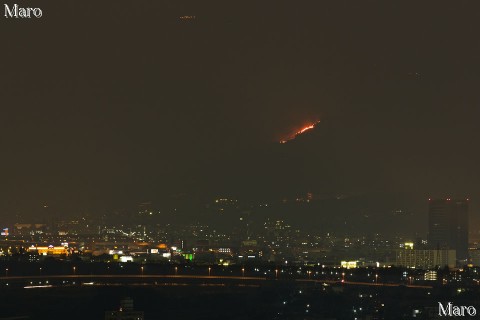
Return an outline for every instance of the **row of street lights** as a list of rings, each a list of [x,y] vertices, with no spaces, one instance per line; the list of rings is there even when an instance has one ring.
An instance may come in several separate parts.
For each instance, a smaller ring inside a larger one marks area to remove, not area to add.
[[[8,277],[9,268],[5,268],[5,277]],[[73,275],[76,275],[76,268],[74,265],[72,269],[73,271]],[[42,267],[39,267],[39,274],[41,277],[42,273]]]
[[[73,275],[76,275],[76,266],[74,266],[72,267]],[[208,275],[211,276],[212,267],[209,266],[208,269]],[[245,269],[243,266],[241,270],[242,272],[242,277],[246,276],[245,275]],[[5,276],[8,277],[9,269],[7,268],[5,268]],[[175,274],[177,277],[178,273],[178,268],[176,265],[174,269],[175,270]],[[143,277],[144,273],[144,266],[141,266],[141,274]],[[39,274],[41,277],[42,273],[42,267],[39,267]],[[278,270],[274,270],[276,271],[276,276],[278,276]]]

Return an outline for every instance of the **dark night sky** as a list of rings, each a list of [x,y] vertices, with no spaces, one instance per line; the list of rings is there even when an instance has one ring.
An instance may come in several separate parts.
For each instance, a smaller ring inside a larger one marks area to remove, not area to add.
[[[409,194],[421,200],[429,196],[469,196],[477,203],[480,194],[479,107],[480,61],[480,11],[473,1],[429,2],[401,1],[184,1],[36,1],[20,1],[43,8],[44,16],[40,21],[12,21],[0,18],[1,61],[0,86],[0,141],[1,145],[0,214],[5,217],[18,213],[32,216],[45,201],[59,212],[95,212],[125,207],[146,200],[158,201],[173,194],[184,193],[195,195],[234,194],[246,197],[274,197],[296,192],[365,193],[377,192]],[[316,119],[323,120],[316,130],[303,139],[284,145],[276,144],[278,140]],[[178,18],[184,15],[196,15],[196,20],[183,21]]]

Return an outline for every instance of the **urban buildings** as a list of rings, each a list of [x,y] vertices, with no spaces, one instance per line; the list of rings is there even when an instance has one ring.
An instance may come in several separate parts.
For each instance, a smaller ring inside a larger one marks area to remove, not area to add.
[[[447,266],[450,268],[454,268],[456,264],[456,250],[440,249],[414,249],[413,246],[406,246],[402,249],[397,250],[396,259],[395,265],[399,267],[416,268],[431,269],[429,268],[443,267]]]
[[[461,263],[465,262],[468,258],[468,199],[459,200],[447,198],[448,199],[429,199],[429,245],[431,249],[439,250],[444,249],[456,250],[456,254],[457,260]]]

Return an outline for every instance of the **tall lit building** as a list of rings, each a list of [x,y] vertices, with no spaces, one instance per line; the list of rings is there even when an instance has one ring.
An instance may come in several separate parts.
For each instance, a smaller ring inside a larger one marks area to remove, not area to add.
[[[448,199],[429,199],[429,244],[432,249],[451,249],[456,250],[456,256],[459,261],[468,260],[468,199],[459,200],[447,198]]]
[[[438,250],[436,249],[429,250],[419,249],[413,249],[413,246],[411,247],[406,246],[402,249],[396,250],[396,259],[395,265],[401,267],[431,269],[429,268],[443,267],[447,266],[450,268],[454,268],[456,265],[456,257],[455,250],[443,249]]]

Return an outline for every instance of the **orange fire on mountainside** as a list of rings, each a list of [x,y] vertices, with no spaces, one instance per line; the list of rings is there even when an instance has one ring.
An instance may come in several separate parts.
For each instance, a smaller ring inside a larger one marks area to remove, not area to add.
[[[320,121],[316,121],[316,122],[310,125],[303,128],[299,131],[298,131],[294,134],[285,139],[281,140],[280,141],[281,144],[287,143],[289,141],[294,139],[299,135],[300,135],[309,130],[313,129]]]

